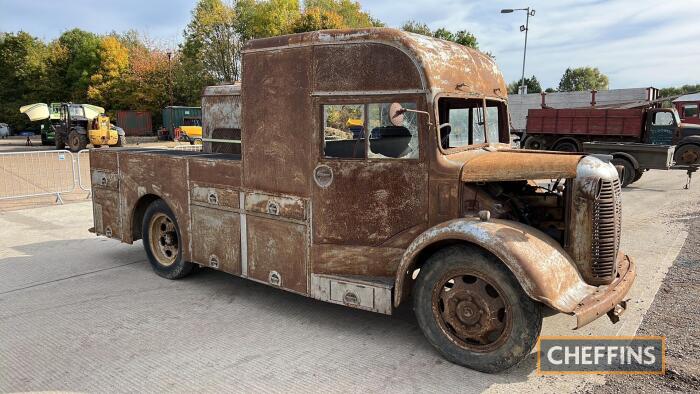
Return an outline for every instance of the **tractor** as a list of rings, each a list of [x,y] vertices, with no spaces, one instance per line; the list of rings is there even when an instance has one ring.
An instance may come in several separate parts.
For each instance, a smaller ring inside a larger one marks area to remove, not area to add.
[[[52,118],[48,126],[53,130],[56,149],[65,149],[67,145],[70,151],[77,152],[86,148],[89,142],[95,147],[104,146],[122,146],[126,143],[124,131],[120,128],[113,126],[108,117],[104,115],[104,108],[87,104],[62,103],[58,106],[52,103],[52,109],[58,107],[58,116],[55,120],[51,116],[48,104],[38,103],[21,107],[19,111],[26,114],[33,122]]]

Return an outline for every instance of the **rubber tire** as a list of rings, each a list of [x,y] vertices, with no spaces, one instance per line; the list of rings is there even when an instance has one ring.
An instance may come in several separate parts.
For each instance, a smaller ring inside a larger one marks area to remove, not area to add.
[[[445,248],[432,255],[422,267],[413,290],[413,307],[419,325],[427,339],[445,359],[459,365],[486,373],[496,373],[514,366],[527,357],[535,345],[541,330],[542,320],[541,304],[531,299],[524,291],[510,270],[497,258],[483,249],[468,245],[457,245]],[[502,295],[510,305],[512,310],[511,334],[503,345],[488,353],[471,351],[458,346],[443,332],[432,314],[432,291],[435,284],[446,272],[457,266],[462,266],[479,273],[500,286],[504,294]]]
[[[553,150],[557,151],[566,152],[579,152],[578,146],[573,142],[569,141],[563,141],[565,142],[560,142],[556,144]]]
[[[126,138],[127,137],[119,135],[118,138],[117,143],[114,145],[117,147],[121,147],[125,146],[127,142],[126,143]]]
[[[535,136],[528,136],[523,142],[522,147],[523,149],[536,150],[541,150],[545,149],[544,147],[545,143],[543,139]],[[536,145],[538,146],[533,146]]]
[[[616,166],[620,166],[624,167],[624,177],[620,179],[622,189],[623,188],[629,185],[634,182],[634,179],[636,175],[636,170],[633,165],[630,161],[624,158],[618,158],[620,157],[611,159],[611,163]]]
[[[173,222],[175,226],[178,239],[180,241],[182,240],[180,230],[174,214],[167,204],[163,200],[159,199],[152,202],[147,208],[144,214],[144,218],[142,224],[142,235],[144,248],[151,266],[155,273],[164,278],[171,279],[180,279],[185,277],[192,273],[196,264],[184,261],[182,254],[182,248],[178,248],[178,254],[174,263],[168,266],[161,265],[154,256],[150,246],[150,234],[149,223],[153,216],[159,213],[167,214]]]
[[[55,135],[54,140],[55,138],[55,146],[57,150],[64,150],[66,146],[63,134],[57,132]]]
[[[78,152],[82,150],[86,149],[88,143],[88,139],[86,134],[82,134],[76,130],[72,130],[68,136],[68,144],[71,152]],[[76,141],[77,141],[77,145],[72,144],[70,143]]]
[[[685,163],[680,161],[681,156],[684,152],[694,150],[700,152],[700,146],[692,144],[688,144],[680,147],[674,154],[674,161],[679,165],[696,165],[700,164],[700,157],[694,162]]]
[[[632,182],[632,183],[636,182],[641,179],[645,171],[639,169],[635,171],[635,176]]]

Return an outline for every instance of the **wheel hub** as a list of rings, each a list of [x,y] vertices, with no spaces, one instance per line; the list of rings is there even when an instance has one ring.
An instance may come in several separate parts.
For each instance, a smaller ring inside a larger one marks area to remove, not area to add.
[[[480,278],[468,275],[459,275],[451,278],[445,282],[434,298],[434,309],[437,313],[447,334],[457,339],[469,347],[489,346],[500,340],[504,335],[507,319],[506,307],[504,300],[494,286]]]
[[[164,266],[168,266],[174,263],[177,258],[179,250],[178,236],[174,222],[166,214],[157,214],[151,219],[150,228],[151,250],[156,260]]]
[[[700,158],[700,152],[694,149],[689,149],[682,153],[681,158],[681,162],[687,164],[693,164],[698,162]]]

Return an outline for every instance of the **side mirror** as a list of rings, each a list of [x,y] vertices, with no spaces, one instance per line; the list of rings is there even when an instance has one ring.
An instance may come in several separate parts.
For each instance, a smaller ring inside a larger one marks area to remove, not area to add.
[[[399,127],[403,126],[404,122],[404,116],[406,109],[402,107],[401,103],[395,102],[389,106],[390,121],[393,125]]]

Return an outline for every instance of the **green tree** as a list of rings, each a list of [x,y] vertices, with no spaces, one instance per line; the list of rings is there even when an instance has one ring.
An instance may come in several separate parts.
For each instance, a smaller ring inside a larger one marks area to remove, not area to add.
[[[65,57],[55,60],[62,60],[66,63],[62,64],[57,61],[55,67],[63,68],[64,72],[63,77],[63,85],[67,89],[66,93],[73,102],[81,102],[87,100],[87,90],[90,83],[91,76],[96,73],[100,65],[101,38],[96,35],[76,28],[65,32],[58,38],[58,44],[67,51]]]
[[[681,95],[695,93],[700,92],[700,84],[691,85],[687,84],[679,87],[669,87],[660,89],[659,93],[659,97],[663,98],[666,97]]]
[[[433,36],[433,32],[425,23],[421,23],[413,20],[409,20],[402,25],[401,29],[408,32],[419,34],[427,36]]]
[[[315,8],[306,9],[304,13],[299,16],[294,22],[291,28],[292,32],[297,33],[329,29],[338,29],[346,27],[342,16],[335,12],[313,7]]]
[[[360,3],[356,1],[346,0],[304,0],[305,10],[317,9],[332,14],[336,14],[340,16],[342,20],[342,26],[345,28],[357,28],[380,27],[385,25],[378,20],[373,18],[368,12],[362,10]]]
[[[46,45],[38,39],[25,32],[14,33],[3,33],[0,37],[0,91],[0,118],[16,129],[23,129],[30,125],[28,119],[25,115],[19,113],[19,107],[26,104],[45,100],[47,76],[46,62],[49,56]]]
[[[460,30],[455,33],[445,28],[439,28],[433,32],[426,24],[410,20],[403,24],[401,28],[402,30],[414,33],[433,37],[457,43],[458,44],[475,49],[479,49],[477,37],[465,30]],[[490,53],[486,54],[493,57]]]
[[[533,75],[532,77],[523,79],[527,88],[527,93],[538,93],[542,92],[542,88],[537,78]],[[508,94],[519,94],[519,87],[522,82],[520,79],[510,83],[508,86]]]
[[[558,90],[563,92],[597,90],[608,90],[609,81],[607,76],[600,72],[599,68],[585,67],[573,68],[567,68],[561,79]]]

